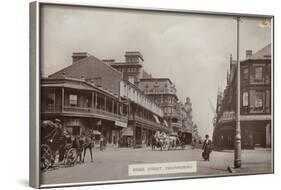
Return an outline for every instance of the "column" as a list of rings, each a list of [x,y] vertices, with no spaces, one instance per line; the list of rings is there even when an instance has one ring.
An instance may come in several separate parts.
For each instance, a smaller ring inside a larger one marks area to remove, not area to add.
[[[95,108],[97,108],[98,102],[97,103],[98,97],[98,93],[95,93]]]
[[[271,125],[269,122],[268,125],[267,123],[265,127],[266,129],[266,135],[265,133],[266,137],[266,147],[270,148],[271,146]]]
[[[61,110],[63,113],[64,107],[64,87],[62,87],[62,105],[61,109],[63,110]]]
[[[104,97],[104,111],[106,111],[106,99],[107,99],[105,95]]]
[[[91,108],[95,108],[95,94],[96,93],[92,92],[92,99],[91,104]]]
[[[112,109],[112,113],[114,113],[114,100],[110,101],[112,102],[112,106],[111,104]]]

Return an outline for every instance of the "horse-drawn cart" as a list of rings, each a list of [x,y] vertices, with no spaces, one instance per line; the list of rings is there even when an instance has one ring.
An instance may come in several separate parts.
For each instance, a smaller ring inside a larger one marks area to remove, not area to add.
[[[174,150],[178,148],[179,147],[182,149],[186,148],[185,147],[184,143],[180,138],[177,133],[171,133],[167,135],[167,134],[163,132],[161,134],[158,130],[152,138],[152,150],[154,150],[157,148],[159,148],[161,150],[169,150],[174,149]]]
[[[55,163],[58,153],[61,154],[61,160],[65,166],[72,166],[76,164],[77,159],[79,152],[78,148],[73,148],[73,144],[72,137],[60,126],[52,121],[46,120],[41,123],[41,132],[40,161],[40,168],[41,170],[45,170],[53,166]]]

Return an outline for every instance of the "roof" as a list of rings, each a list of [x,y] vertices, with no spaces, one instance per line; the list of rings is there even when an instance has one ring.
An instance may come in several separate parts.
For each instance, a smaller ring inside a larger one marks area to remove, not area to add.
[[[48,76],[55,79],[58,76],[63,76],[63,73],[65,73],[65,75],[73,78],[81,78],[81,76],[84,76],[86,78],[92,78],[93,75],[98,73],[99,74],[100,74],[100,70],[97,70],[97,68],[93,66],[96,64],[102,64],[104,65],[113,71],[119,73],[121,76],[121,73],[117,70],[108,65],[94,56],[92,55],[90,55],[90,56],[83,59],[79,60],[72,64]]]
[[[108,64],[110,64],[110,66],[115,67],[115,66],[119,67],[132,66],[138,67],[142,67],[142,65],[138,63],[134,63],[122,62],[113,62]]]
[[[255,54],[252,55],[248,58],[246,59],[251,60],[266,60],[271,59],[271,44],[269,44],[263,48],[255,53]]]
[[[107,90],[102,88],[103,87],[99,87],[92,83],[90,83],[84,80],[72,78],[68,78],[67,77],[63,78],[41,78],[41,87],[62,87],[75,89],[80,90],[84,90],[97,91],[104,94],[112,97],[113,98],[118,99],[118,96]]]
[[[109,90],[116,94],[119,94],[119,83],[122,78],[122,76],[121,72],[120,72],[109,65],[100,60],[94,56],[90,55],[90,56],[77,61],[74,63],[68,66],[53,74],[49,75],[49,78],[62,78],[66,77],[79,79],[83,78],[90,81],[91,80],[95,81],[104,88]],[[99,81],[96,80],[99,79]]]
[[[161,81],[165,80],[169,81],[170,84],[172,84],[172,81],[168,78],[142,78],[139,80],[144,81],[159,81],[163,80]]]

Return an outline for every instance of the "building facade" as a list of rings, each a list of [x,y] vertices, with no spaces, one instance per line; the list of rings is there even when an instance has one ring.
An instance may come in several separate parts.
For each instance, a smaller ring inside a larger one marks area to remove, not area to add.
[[[267,147],[271,147],[272,136],[271,133],[272,110],[271,99],[272,95],[271,59],[271,43],[253,55],[251,50],[246,51],[246,59],[240,62],[240,77],[241,83],[240,96],[241,128],[242,148]],[[234,148],[234,143],[236,112],[236,92],[237,80],[236,76],[237,68],[237,64],[233,64],[231,60],[230,68],[230,72],[227,77],[227,85],[223,93],[221,91],[218,95],[217,102],[217,112],[216,125],[214,129],[214,141],[216,146],[224,148]]]
[[[128,105],[120,100],[116,95],[97,86],[93,83],[88,82],[84,80],[65,77],[63,78],[45,78],[41,79],[41,120],[49,120],[60,119],[64,127],[73,135],[79,135],[88,130],[94,131],[98,134],[102,134],[106,139],[107,143],[117,145],[117,143],[121,137],[121,132],[123,128],[127,128],[128,122],[127,118],[128,114]],[[99,141],[99,136],[95,139]]]
[[[184,104],[178,101],[178,98],[176,92],[176,87],[169,78],[158,78],[149,77],[145,78],[141,78],[138,85],[140,89],[158,105],[163,109],[163,117],[165,125],[175,132],[183,134],[186,144],[191,144],[192,134],[191,128],[192,124],[192,118],[190,118],[192,110],[191,104],[189,97]]]
[[[63,124],[72,134],[77,135],[82,133],[86,130],[91,130],[103,134],[109,144],[129,146],[135,147],[149,145],[151,144],[151,136],[156,130],[169,132],[169,129],[164,125],[162,108],[158,106],[155,102],[148,97],[135,85],[139,79],[138,72],[130,72],[119,71],[113,67],[107,62],[102,61],[95,57],[84,52],[79,53],[73,53],[73,63],[67,67],[45,78],[41,78],[41,108],[42,106],[41,116],[42,120],[51,120],[58,118],[62,120]],[[132,64],[136,64],[133,60],[129,59],[131,54],[136,55],[127,53],[126,59],[132,61]],[[129,82],[132,75],[134,80]]]

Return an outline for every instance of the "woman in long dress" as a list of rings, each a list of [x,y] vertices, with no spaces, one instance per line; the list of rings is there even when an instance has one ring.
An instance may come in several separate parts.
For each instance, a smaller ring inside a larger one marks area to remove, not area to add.
[[[209,140],[209,135],[205,135],[205,138],[207,139],[204,140],[203,147],[202,146],[203,151],[202,155],[204,159],[204,160],[208,160],[209,162],[210,158],[210,154],[212,150],[211,148],[211,144],[212,144],[211,140]]]

